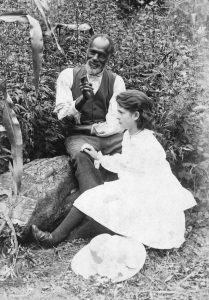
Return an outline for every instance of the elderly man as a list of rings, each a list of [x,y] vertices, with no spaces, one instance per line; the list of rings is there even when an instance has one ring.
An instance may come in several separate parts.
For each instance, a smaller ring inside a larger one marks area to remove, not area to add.
[[[125,90],[125,85],[122,78],[111,71],[106,66],[108,60],[113,52],[113,42],[106,34],[97,34],[92,37],[89,43],[87,54],[87,60],[84,66],[72,68],[68,68],[62,71],[59,76],[57,82],[56,106],[55,110],[58,114],[59,119],[65,119],[65,123],[75,121],[70,135],[66,140],[66,149],[72,160],[75,171],[75,175],[78,181],[80,192],[82,193],[86,190],[103,183],[103,178],[100,170],[95,168],[94,163],[91,157],[85,153],[81,151],[81,147],[84,143],[88,143],[94,146],[97,151],[101,150],[103,154],[113,154],[121,150],[121,144],[122,136],[120,127],[117,118],[117,113],[116,96]]]
[[[56,111],[60,120],[64,118],[71,123],[72,119],[75,123],[71,131],[71,135],[66,139],[66,148],[71,157],[75,170],[75,174],[79,184],[80,193],[103,183],[103,177],[99,169],[94,167],[94,162],[90,156],[81,150],[82,145],[89,142],[97,151],[101,150],[103,154],[113,154],[121,150],[122,133],[117,118],[117,111],[116,96],[125,90],[125,85],[122,78],[109,70],[106,65],[110,56],[113,52],[113,42],[107,35],[99,34],[91,38],[87,52],[87,62],[84,66],[73,68],[67,68],[60,73],[57,83]],[[43,232],[34,225],[32,227],[33,235],[37,241],[46,247],[56,245],[67,238],[69,231],[69,227],[76,226],[83,220],[84,214],[76,208],[74,206],[59,226],[54,230],[52,235],[48,232]],[[77,235],[77,237],[83,237],[91,232],[95,235],[104,232],[111,232],[106,228],[89,220],[88,224],[83,225]]]

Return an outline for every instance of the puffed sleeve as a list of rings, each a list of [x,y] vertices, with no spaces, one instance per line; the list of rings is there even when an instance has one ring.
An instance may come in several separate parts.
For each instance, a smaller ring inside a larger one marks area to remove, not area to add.
[[[103,167],[107,169],[112,172],[119,173],[129,172],[133,174],[144,175],[148,172],[155,172],[159,170],[162,166],[162,164],[167,164],[166,160],[166,156],[165,152],[160,144],[156,139],[151,132],[147,132],[141,136],[136,137],[132,140],[128,139],[128,136],[125,132],[122,145],[122,154],[116,154],[112,156],[103,156],[100,152],[99,157],[99,161]]]
[[[63,119],[66,116],[74,116],[75,119],[77,123],[80,123],[80,113],[76,110],[75,106],[75,102],[73,98],[71,88],[72,88],[73,80],[73,68],[67,68],[61,72],[57,80],[56,91],[56,104],[54,112],[57,113],[58,117],[59,120]]]

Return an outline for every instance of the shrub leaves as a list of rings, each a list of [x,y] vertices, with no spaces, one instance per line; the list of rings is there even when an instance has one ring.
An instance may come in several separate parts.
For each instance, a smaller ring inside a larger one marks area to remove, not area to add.
[[[38,92],[39,78],[42,65],[43,47],[43,42],[42,31],[39,22],[35,19],[29,15],[19,12],[20,13],[15,12],[17,13],[7,13],[0,15],[0,21],[11,22],[29,23],[30,25],[30,32],[32,51],[33,64],[34,74],[34,81],[36,92]]]

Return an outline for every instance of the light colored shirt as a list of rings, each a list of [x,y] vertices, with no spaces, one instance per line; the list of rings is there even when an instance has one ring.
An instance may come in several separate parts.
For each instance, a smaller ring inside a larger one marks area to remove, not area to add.
[[[77,124],[80,124],[80,113],[75,107],[75,100],[72,95],[73,75],[73,68],[67,68],[61,72],[57,80],[56,104],[55,111],[58,115],[58,119],[60,120],[66,116],[74,116]],[[113,88],[113,95],[110,100],[105,122],[98,123],[92,124],[92,132],[99,136],[109,136],[116,133],[121,132],[121,128],[118,121],[117,116],[117,107],[116,96],[121,92],[125,91],[125,84],[121,76],[117,75],[116,76]],[[94,95],[98,90],[102,80],[103,72],[95,76],[87,74],[88,81],[92,84]]]

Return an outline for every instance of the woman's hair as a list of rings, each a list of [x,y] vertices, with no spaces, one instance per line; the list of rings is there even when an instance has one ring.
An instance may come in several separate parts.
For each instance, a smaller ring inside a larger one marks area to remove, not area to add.
[[[137,127],[140,129],[146,129],[144,128],[151,129],[153,126],[153,119],[152,106],[152,102],[143,92],[136,90],[126,90],[126,91],[119,94],[116,98],[117,103],[123,108],[131,112],[132,113],[138,111],[140,115],[138,120],[137,121]]]

